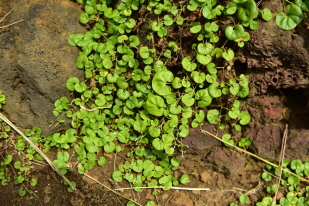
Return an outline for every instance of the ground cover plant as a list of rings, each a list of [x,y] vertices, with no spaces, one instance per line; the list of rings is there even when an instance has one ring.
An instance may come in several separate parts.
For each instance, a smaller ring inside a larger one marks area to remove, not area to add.
[[[122,1],[115,8],[110,6],[110,1],[78,1],[85,6],[85,12],[80,15],[80,22],[90,24],[91,28],[86,34],[74,34],[69,37],[70,44],[81,47],[81,51],[76,61],[77,68],[85,70],[85,82],[73,77],[68,79],[66,86],[74,96],[72,100],[62,96],[55,104],[54,115],[59,116],[63,114],[72,119],[72,127],[63,134],[55,133],[52,138],[58,147],[68,149],[72,143],[81,163],[78,170],[81,174],[92,168],[96,162],[103,166],[104,158],[97,155],[101,147],[106,153],[123,151],[123,144],[132,144],[132,151],[126,155],[131,159],[118,166],[118,170],[113,173],[113,179],[118,182],[125,179],[137,187],[146,186],[155,187],[159,185],[165,190],[189,181],[185,174],[179,179],[174,177],[172,171],[178,168],[180,159],[172,156],[177,150],[182,151],[182,141],[189,133],[189,128],[199,127],[207,119],[210,124],[220,124],[220,129],[229,128],[238,131],[250,121],[250,115],[245,111],[241,111],[239,97],[244,99],[249,93],[248,80],[245,75],[236,76],[228,72],[228,78],[221,76],[235,57],[235,51],[225,45],[229,44],[241,46],[251,38],[242,25],[234,23],[225,28],[220,27],[218,19],[220,15],[231,15],[249,5],[253,7],[251,16],[239,12],[238,18],[253,29],[258,29],[254,20],[259,13],[254,1],[242,2],[230,2],[225,8],[216,1],[190,1],[189,5],[173,4],[168,1]],[[147,31],[136,31],[136,20],[132,17],[143,5],[157,16],[154,20],[141,22],[148,27]],[[170,38],[169,32],[185,27],[191,33],[191,37]],[[204,17],[188,21],[191,13],[199,9]],[[247,136],[238,142],[242,146],[249,146],[251,141]],[[181,38],[193,40],[190,45],[182,45]],[[225,141],[234,142],[229,133],[222,136]],[[182,49],[184,46],[192,48],[192,52],[186,55]],[[146,36],[147,41],[140,39],[141,33]],[[204,110],[214,102],[213,109]],[[213,62],[219,61],[218,66]],[[65,121],[62,117],[59,122]],[[219,36],[223,31],[225,35]]]
[[[168,190],[172,187],[190,182],[189,175],[185,174],[179,177],[173,175],[181,163],[181,159],[174,154],[185,154],[184,145],[181,141],[188,136],[191,128],[198,128],[204,124],[212,124],[227,132],[221,137],[224,142],[244,148],[249,147],[252,141],[250,137],[235,138],[235,134],[241,134],[242,129],[250,122],[251,116],[242,105],[242,98],[249,96],[249,78],[243,74],[236,75],[232,64],[237,58],[237,50],[243,47],[250,38],[249,30],[256,30],[259,26],[257,19],[267,21],[271,20],[273,15],[269,9],[260,9],[254,0],[237,0],[222,2],[214,0],[191,0],[187,2],[176,2],[153,0],[149,1],[139,0],[123,0],[116,3],[108,0],[78,0],[85,10],[80,16],[80,23],[89,25],[89,31],[84,34],[80,33],[70,35],[69,43],[82,49],[76,60],[76,67],[85,71],[85,79],[69,78],[65,84],[72,96],[59,98],[55,103],[54,115],[57,117],[56,124],[70,121],[71,125],[64,133],[59,132],[45,138],[40,138],[41,130],[36,127],[26,130],[25,134],[41,147],[42,151],[46,153],[54,146],[60,149],[53,162],[63,175],[72,170],[67,163],[70,158],[69,149],[73,148],[78,156],[78,171],[81,175],[90,170],[96,165],[104,167],[106,160],[102,153],[121,153],[128,144],[131,150],[126,153],[127,160],[118,166],[111,177],[115,182],[128,181],[135,187],[134,191],[141,191],[144,186],[156,188],[153,192],[154,196],[159,189]],[[277,14],[276,21],[279,27],[285,30],[293,29],[301,22],[308,5],[308,1],[296,1],[292,3],[287,1],[286,14],[282,12]],[[25,156],[30,159],[24,164],[14,162],[15,169],[20,170],[16,176],[16,183],[29,182],[34,185],[35,181],[26,177],[28,166],[33,158],[42,159],[33,149],[29,148]],[[5,175],[12,159],[9,155],[2,161],[4,183],[9,181]],[[24,151],[25,141],[20,137],[16,144],[17,150]],[[138,22],[135,18],[138,12],[150,12],[150,17],[144,15]],[[240,197],[240,203],[247,203],[249,198],[244,195]],[[0,106],[5,103],[5,96],[0,93]],[[222,24],[223,19],[230,19],[229,24]],[[26,187],[18,194],[25,195]],[[146,205],[155,205],[152,201]],[[290,201],[290,193],[286,198]],[[8,126],[3,130],[9,130]]]

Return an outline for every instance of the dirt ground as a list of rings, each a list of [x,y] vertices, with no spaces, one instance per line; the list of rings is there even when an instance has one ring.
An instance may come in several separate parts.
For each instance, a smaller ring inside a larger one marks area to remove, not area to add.
[[[158,205],[181,206],[227,206],[233,202],[238,202],[239,195],[249,192],[250,203],[246,205],[252,205],[266,195],[265,190],[266,186],[274,184],[274,180],[266,183],[261,178],[265,163],[231,148],[226,147],[212,137],[203,134],[199,131],[192,129],[190,134],[183,142],[188,146],[185,154],[178,153],[177,157],[182,159],[180,169],[175,172],[178,177],[185,173],[190,176],[190,182],[180,187],[193,188],[209,188],[209,191],[170,190],[166,191],[159,190],[156,196],[151,195],[154,189],[145,189],[139,193],[132,190],[116,190],[120,195],[108,190],[89,178],[77,172],[77,161],[73,151],[69,151],[73,156],[69,162],[72,166],[72,172],[67,173],[66,177],[77,184],[77,190],[72,193],[68,192],[61,177],[56,173],[44,162],[33,162],[29,176],[38,179],[38,184],[33,187],[29,185],[29,189],[35,198],[31,200],[28,192],[23,198],[18,195],[19,185],[15,184],[13,179],[7,186],[0,186],[0,205],[8,206],[66,205],[80,206],[87,205],[106,205],[115,206],[126,205],[129,200],[125,198],[134,199],[143,206],[148,201],[152,200]],[[304,22],[291,35],[291,31],[287,38],[275,41],[273,37],[265,38],[267,32],[275,33],[280,31],[269,29],[270,25],[261,25],[260,29],[251,33],[252,42],[239,54],[240,58],[235,63],[236,72],[248,75],[251,80],[250,87],[252,91],[249,98],[244,101],[245,108],[250,112],[253,120],[245,130],[244,135],[253,138],[253,144],[249,147],[249,151],[273,162],[278,161],[283,133],[287,123],[289,126],[287,148],[285,158],[294,159],[309,160],[309,123],[308,66],[300,61],[306,62],[309,53],[308,42],[309,30]],[[126,159],[125,155],[129,148],[117,155],[103,154],[108,162],[102,167],[96,167],[86,173],[112,190],[131,187],[127,182],[116,183],[111,180],[111,175],[115,170],[116,165],[123,163]],[[20,160],[24,156],[19,154],[12,143],[18,135],[11,131],[9,141],[0,138],[0,158],[12,153],[14,160]],[[11,10],[6,1],[0,1],[0,17]],[[48,154],[51,159],[55,159],[56,149],[52,149]],[[206,124],[202,128],[207,131],[213,131],[213,127]],[[277,5],[266,1],[264,5],[270,8]],[[302,54],[292,55],[298,47]],[[283,50],[287,45],[291,45],[288,52]],[[2,122],[0,126],[0,132],[6,124]],[[303,44],[294,44],[302,40]],[[14,170],[12,166],[8,166],[10,170]]]

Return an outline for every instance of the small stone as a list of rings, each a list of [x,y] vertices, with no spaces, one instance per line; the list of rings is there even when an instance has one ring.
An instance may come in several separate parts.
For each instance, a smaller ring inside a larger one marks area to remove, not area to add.
[[[45,202],[43,203],[49,203],[51,199],[51,197],[47,196],[45,196],[43,201]]]

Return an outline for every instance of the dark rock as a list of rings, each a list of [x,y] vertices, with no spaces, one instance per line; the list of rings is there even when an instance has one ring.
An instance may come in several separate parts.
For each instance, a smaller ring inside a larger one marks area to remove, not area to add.
[[[214,170],[216,170],[219,172],[229,176],[237,176],[243,172],[246,163],[246,159],[244,155],[243,154],[229,148],[225,147],[216,147],[218,148],[214,148],[205,158],[204,161],[205,161],[214,165]]]
[[[274,123],[270,124],[262,125],[258,123],[253,124],[248,131],[245,136],[251,137],[253,141],[251,146],[250,147],[253,151],[253,153],[260,157],[273,162],[278,162],[281,149],[281,142],[284,130],[284,124],[282,123]]]
[[[204,152],[212,148],[212,147],[221,145],[221,142],[214,138],[208,135],[203,134],[200,130],[199,128],[192,128],[194,129],[190,129],[190,133],[187,137],[182,140],[182,143],[186,145],[189,148],[186,148],[186,151],[190,153],[197,153]],[[215,127],[214,125],[211,125],[207,123],[205,123],[202,127],[203,130],[216,134],[213,131]],[[219,130],[220,133],[219,136],[222,136],[223,132],[222,130]]]
[[[309,149],[308,151],[309,145],[309,130],[307,129],[302,129],[296,130],[290,130],[289,134],[288,132],[287,145],[285,155],[285,159],[293,160],[295,159],[299,159],[303,161],[308,161],[309,157]]]
[[[309,66],[309,37],[308,39],[309,31],[302,23],[294,29],[289,31],[283,30],[276,25],[275,16],[268,22],[263,21],[265,20],[259,20],[260,27],[257,30],[249,32],[251,39],[246,43],[244,48],[240,52],[240,61],[244,63],[248,66],[250,73],[254,73],[253,77],[251,80],[251,89],[252,87],[251,95],[267,93],[269,87],[274,88],[306,88],[309,84],[308,74]],[[261,1],[261,8],[268,8],[276,13],[283,11],[284,7],[283,2],[278,0],[272,1]]]
[[[4,114],[12,121],[22,128],[30,128],[37,126],[42,128],[44,135],[48,135],[55,131],[63,129],[66,125],[57,128],[49,129],[50,122],[56,119],[52,112],[54,108],[53,103],[62,96],[67,96],[69,93],[65,86],[66,81],[71,75],[83,79],[83,72],[75,68],[75,61],[79,52],[78,48],[71,46],[67,40],[70,34],[85,32],[85,28],[79,24],[79,15],[82,12],[78,4],[68,0],[52,0],[46,1],[36,0],[22,1],[14,0],[8,2],[13,11],[5,21],[5,25],[18,20],[24,20],[24,22],[19,23],[0,33],[0,88],[7,97],[7,102],[3,109]]]

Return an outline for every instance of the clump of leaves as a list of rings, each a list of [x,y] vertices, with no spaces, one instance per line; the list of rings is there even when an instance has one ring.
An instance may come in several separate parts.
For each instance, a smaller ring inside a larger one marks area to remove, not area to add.
[[[10,141],[14,141],[15,147],[21,155],[18,157],[18,161],[14,159],[12,154],[6,154],[4,158],[2,155],[3,160],[0,164],[0,176],[1,184],[4,186],[8,185],[11,180],[15,180],[14,183],[21,186],[18,191],[19,196],[25,196],[28,192],[30,195],[30,199],[33,199],[35,196],[29,187],[31,186],[33,187],[37,185],[37,178],[31,177],[30,172],[32,163],[34,159],[39,160],[45,160],[38,154],[37,154],[35,150],[27,144],[27,143],[21,136],[17,136],[17,139],[11,138],[10,137]],[[29,129],[25,130],[25,134],[34,142],[39,142],[41,133],[41,128],[35,127],[31,130]],[[5,140],[5,144],[8,144],[8,139],[9,135],[12,136],[10,133],[12,128],[9,126],[4,126],[0,128],[1,137]],[[4,131],[4,133],[1,132]]]
[[[285,8],[286,13],[282,12],[279,12],[276,16],[276,22],[277,24],[281,29],[288,30],[294,29],[298,24],[300,24],[304,17],[304,13],[308,12],[309,10],[309,1],[307,0],[304,1],[300,0],[295,0],[294,3],[288,1],[287,0],[288,4]]]
[[[172,4],[168,1],[133,1],[123,0],[114,8],[110,5],[110,1],[85,0],[79,2],[84,6],[85,12],[80,15],[80,23],[89,24],[90,30],[84,34],[71,34],[68,41],[71,45],[80,47],[81,51],[76,61],[76,67],[85,71],[85,81],[81,81],[75,77],[67,79],[66,88],[74,94],[73,100],[63,96],[55,102],[54,114],[58,117],[58,122],[64,122],[63,115],[71,119],[71,127],[64,134],[56,133],[46,138],[44,145],[47,152],[50,146],[55,146],[65,150],[73,146],[80,162],[77,170],[82,173],[93,168],[96,163],[101,166],[105,164],[105,158],[97,156],[101,149],[106,153],[119,152],[123,150],[125,145],[131,145],[131,150],[127,155],[128,159],[112,174],[113,180],[119,182],[124,179],[139,187],[147,185],[152,187],[161,186],[166,190],[181,183],[189,182],[189,176],[185,175],[178,179],[173,176],[173,171],[178,168],[180,160],[173,155],[184,146],[181,140],[190,134],[190,127],[196,128],[204,124],[206,119],[212,124],[219,124],[224,122],[240,131],[241,126],[247,125],[250,120],[250,114],[240,110],[240,102],[236,99],[246,97],[249,93],[248,78],[244,75],[226,80],[218,75],[218,71],[226,65],[224,61],[233,62],[235,57],[233,49],[217,45],[220,38],[218,34],[224,29],[219,27],[216,19],[226,9],[215,1],[210,2],[191,0],[188,6],[184,7],[180,4]],[[183,52],[178,42],[170,41],[168,34],[169,27],[189,24],[182,15],[183,10],[192,10],[201,9],[205,21],[190,23],[190,32],[197,35],[198,44],[193,43],[192,47],[196,52],[179,60],[173,58]],[[152,42],[165,42],[164,50],[156,44],[145,45],[139,36],[131,32],[137,28],[136,22],[131,16],[133,12],[139,10],[143,4],[148,11],[153,10],[154,14],[158,15],[158,21],[154,20],[149,25],[149,31],[147,38]],[[237,9],[243,25],[247,24],[255,28],[256,24],[254,20],[258,14],[254,1],[237,2]],[[226,30],[226,36],[231,40],[237,42],[239,46],[243,46],[244,42],[249,40],[249,35],[241,25]],[[63,173],[67,172],[66,162],[69,157],[66,151],[58,153],[57,158],[54,162]],[[224,95],[230,99],[229,104],[225,106],[221,105],[218,109],[210,109],[205,114],[205,109]],[[178,73],[171,69],[171,58],[183,67],[178,69]],[[250,146],[250,138],[243,138],[239,144],[243,147]],[[218,66],[214,63],[214,59],[221,59],[222,65]],[[224,14],[229,15],[234,15],[232,7]],[[222,108],[226,110],[227,115],[221,114]],[[244,14],[250,12],[254,14]]]
[[[280,185],[276,184],[271,185],[266,187],[267,193],[271,195],[275,194],[277,187],[280,193],[280,190],[284,195],[277,201],[277,205],[278,204],[286,206],[293,205],[306,205],[309,200],[308,198],[309,194],[309,186],[304,187],[304,186],[300,184],[300,178],[292,174],[282,170],[281,182],[280,180]],[[301,177],[307,177],[309,174],[309,161],[303,162],[300,160],[295,160],[291,161],[287,160],[283,160],[282,168],[292,172],[296,174]],[[271,181],[272,177],[270,174],[277,176],[280,174],[278,168],[275,168],[270,165],[266,165],[267,171],[262,173],[262,179],[265,181]],[[262,206],[270,206],[272,202],[272,197],[267,196],[262,199],[263,200],[255,205]]]

